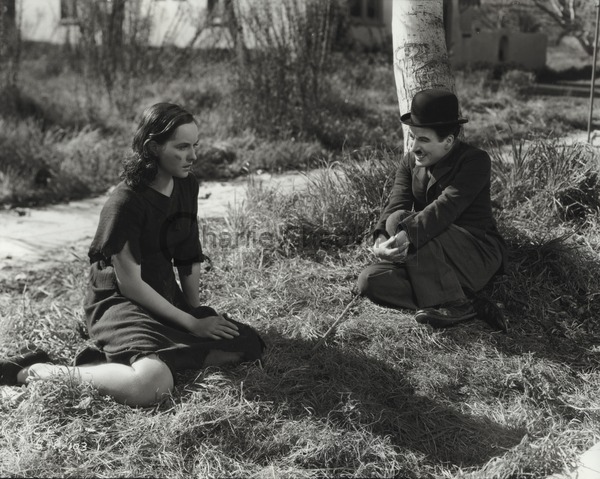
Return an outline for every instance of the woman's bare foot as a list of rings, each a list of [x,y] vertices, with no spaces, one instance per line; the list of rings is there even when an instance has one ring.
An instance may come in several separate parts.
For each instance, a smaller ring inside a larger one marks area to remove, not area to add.
[[[23,369],[18,373],[17,378],[18,382],[22,384],[26,384],[32,381],[48,379],[51,377],[61,373],[68,373],[68,368],[65,366],[43,363],[37,363]]]

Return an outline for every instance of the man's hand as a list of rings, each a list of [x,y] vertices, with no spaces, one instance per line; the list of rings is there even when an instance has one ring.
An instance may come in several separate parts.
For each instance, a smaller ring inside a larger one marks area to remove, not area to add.
[[[215,316],[210,316],[202,319],[194,318],[195,320],[189,330],[194,334],[200,337],[204,337],[210,339],[232,339],[235,337],[239,336],[238,330],[237,326],[220,315]]]
[[[406,258],[406,257],[410,243],[405,232],[401,231],[396,235],[388,239],[386,239],[384,235],[380,235],[376,240],[373,249],[375,256],[382,260],[393,262],[403,262]]]

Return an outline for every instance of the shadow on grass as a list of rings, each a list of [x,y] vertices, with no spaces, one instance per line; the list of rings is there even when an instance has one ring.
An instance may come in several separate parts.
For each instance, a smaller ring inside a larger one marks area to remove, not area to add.
[[[266,401],[281,405],[286,416],[293,420],[312,416],[351,432],[362,431],[389,439],[399,453],[411,453],[427,457],[426,461],[435,465],[448,464],[464,467],[483,465],[492,457],[500,455],[520,442],[525,434],[524,430],[506,427],[484,417],[469,415],[415,393],[405,378],[401,370],[351,347],[324,346],[312,353],[314,342],[283,337],[276,330],[270,330],[265,336],[269,346],[263,369],[258,369],[243,383],[246,399]]]
[[[585,369],[598,363],[597,353],[593,352],[594,346],[600,342],[600,333],[596,325],[600,310],[600,275],[600,258],[572,239],[571,234],[546,238],[528,236],[513,229],[505,234],[509,248],[509,264],[505,275],[498,278],[485,288],[482,294],[502,304],[509,327],[509,334],[497,336],[495,345],[502,351],[508,354],[534,353],[538,356],[564,364],[575,369]]]

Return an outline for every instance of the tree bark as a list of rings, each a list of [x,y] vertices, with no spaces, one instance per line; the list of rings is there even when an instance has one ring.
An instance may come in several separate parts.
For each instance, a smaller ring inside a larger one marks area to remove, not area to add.
[[[111,68],[116,69],[122,66],[123,32],[123,27],[125,16],[125,0],[112,0],[112,9],[108,12],[107,25],[107,36],[108,50],[111,57]]]
[[[20,27],[18,24],[20,20],[17,15],[15,0],[0,0],[0,71],[2,74],[0,80],[0,89],[5,88],[15,91],[17,87],[21,56],[21,40]]]
[[[392,23],[393,51],[393,59],[394,71],[400,114],[407,113],[410,109],[410,104],[413,96],[419,91],[430,88],[440,88],[455,92],[455,84],[449,61],[446,45],[443,20],[443,0],[393,0]],[[409,148],[408,141],[407,128],[403,126],[404,132],[404,146],[406,152]]]
[[[246,47],[243,28],[243,19],[241,17],[239,4],[237,6],[235,0],[224,0],[224,11],[225,21],[230,33],[231,38],[233,42],[237,60],[239,67],[243,69],[248,62],[248,51]]]

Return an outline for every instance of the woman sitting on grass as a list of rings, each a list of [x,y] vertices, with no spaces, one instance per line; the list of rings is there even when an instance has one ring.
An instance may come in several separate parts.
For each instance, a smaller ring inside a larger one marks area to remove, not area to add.
[[[101,393],[113,396],[117,401],[134,406],[146,406],[158,402],[174,388],[174,372],[239,361],[254,361],[261,357],[265,344],[253,329],[219,314],[212,308],[200,305],[199,294],[200,264],[203,259],[197,220],[198,182],[191,173],[199,131],[192,115],[177,105],[159,102],[145,111],[133,140],[134,155],[124,163],[123,179],[108,199],[102,210],[97,231],[89,251],[91,267],[84,307],[89,334],[97,346],[85,348],[75,359],[75,366],[50,365],[48,355],[38,349],[0,363],[0,384],[21,384],[65,373],[77,381],[92,383]],[[177,268],[181,287],[176,282],[173,265]]]

